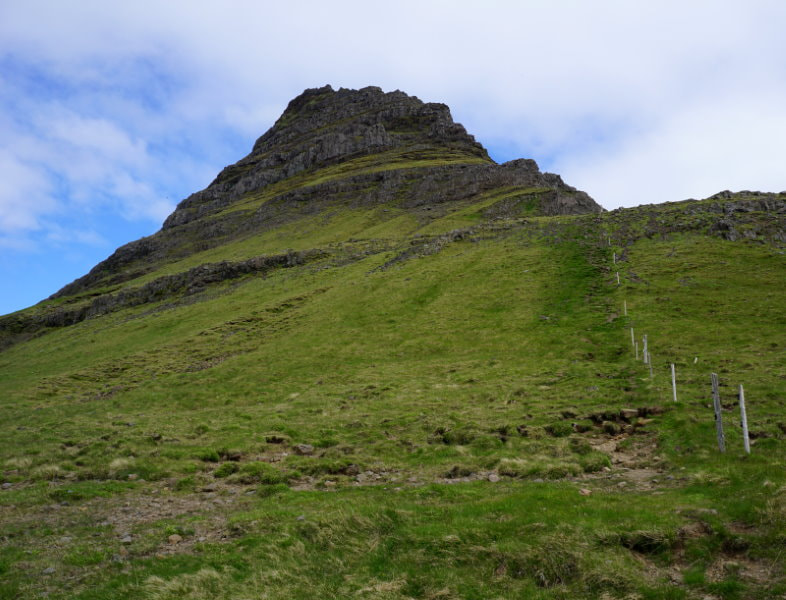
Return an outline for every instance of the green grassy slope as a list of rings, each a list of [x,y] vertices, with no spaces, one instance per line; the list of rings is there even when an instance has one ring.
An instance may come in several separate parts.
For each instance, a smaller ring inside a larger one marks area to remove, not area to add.
[[[46,591],[50,598],[771,598],[786,593],[784,474],[786,301],[784,252],[775,242],[721,240],[704,226],[711,202],[574,217],[488,216],[484,211],[511,192],[422,220],[407,214],[349,211],[207,252],[147,277],[183,271],[202,262],[317,247],[330,249],[325,259],[225,281],[202,291],[120,310],[39,336],[0,352],[0,472],[6,484],[0,494],[0,598],[31,597]],[[728,452],[717,453],[709,387],[710,371],[720,374]],[[744,383],[754,444],[750,457],[742,452],[734,389]],[[654,376],[633,356],[629,328],[649,337]],[[673,404],[667,366],[676,363],[680,401]],[[440,235],[459,227],[467,230],[459,236]]]

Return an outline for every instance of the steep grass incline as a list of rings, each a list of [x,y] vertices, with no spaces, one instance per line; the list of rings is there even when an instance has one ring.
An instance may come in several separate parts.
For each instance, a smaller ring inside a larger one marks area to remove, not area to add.
[[[465,226],[460,234],[439,235],[439,219],[428,220],[429,235],[411,236],[413,221],[379,236],[332,246],[316,226],[304,246],[322,245],[335,254],[318,261],[222,281],[196,293],[126,308],[21,342],[0,354],[0,461],[4,486],[0,496],[0,598],[49,593],[50,598],[315,598],[635,597],[661,599],[776,597],[786,591],[782,555],[786,534],[783,495],[786,300],[782,284],[786,266],[778,244],[763,239],[725,240],[706,223],[674,232],[669,218],[641,221],[641,210],[574,218],[484,214],[489,205],[440,217]],[[717,453],[707,385],[711,371],[720,373],[729,452]],[[736,383],[745,383],[754,452],[742,453],[734,391]],[[655,359],[653,374],[633,356],[629,328],[647,336]],[[667,368],[676,362],[680,401],[673,404]],[[260,250],[250,239],[235,257]],[[352,231],[354,216],[335,217]]]

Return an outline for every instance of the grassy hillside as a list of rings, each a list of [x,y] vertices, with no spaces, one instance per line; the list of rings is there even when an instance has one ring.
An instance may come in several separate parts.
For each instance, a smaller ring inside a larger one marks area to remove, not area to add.
[[[325,252],[310,262],[232,278],[45,332],[0,353],[0,598],[343,598],[774,598],[786,594],[786,478],[783,471],[786,427],[786,299],[781,217],[753,209],[735,217],[736,239],[717,226],[721,200],[634,209],[577,217],[526,217],[535,190],[503,190],[481,201],[459,203],[434,216],[359,207],[322,215],[197,254],[122,284],[129,289],[210,262],[317,248]],[[720,375],[728,451],[717,452],[709,383],[711,371]],[[754,451],[743,453],[735,386],[745,384]],[[647,335],[654,360],[652,374],[634,355],[629,330]],[[672,401],[668,364],[676,364],[679,402]]]

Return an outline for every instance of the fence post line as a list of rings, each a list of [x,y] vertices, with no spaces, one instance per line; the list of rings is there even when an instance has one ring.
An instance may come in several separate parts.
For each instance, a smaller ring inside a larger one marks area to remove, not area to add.
[[[741,416],[741,420],[743,435],[744,448],[746,453],[750,455],[750,444],[748,427],[744,393],[743,385],[739,384],[739,401]]]
[[[715,416],[717,441],[720,452],[725,452],[725,437],[723,432],[722,417],[722,407],[719,394],[719,390],[718,377],[716,373],[711,373],[711,377],[713,401]]]
[[[671,374],[673,393],[673,402],[677,402],[676,378],[675,368],[675,364],[671,362]]]

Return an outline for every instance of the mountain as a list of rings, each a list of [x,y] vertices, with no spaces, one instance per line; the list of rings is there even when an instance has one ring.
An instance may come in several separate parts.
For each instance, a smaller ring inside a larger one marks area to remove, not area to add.
[[[183,200],[158,233],[123,246],[88,273],[53,295],[49,300],[66,300],[49,305],[49,309],[0,321],[5,345],[47,327],[68,325],[126,306],[155,301],[182,289],[201,289],[204,283],[325,255],[325,249],[303,248],[302,252],[205,267],[201,263],[224,257],[224,251],[207,251],[245,246],[282,251],[288,247],[270,242],[278,233],[288,246],[299,247],[296,230],[314,227],[318,218],[323,242],[344,242],[352,236],[366,236],[371,222],[378,231],[390,225],[408,233],[441,231],[440,224],[449,216],[457,217],[470,210],[490,216],[581,214],[603,210],[588,195],[565,184],[558,175],[540,172],[534,160],[517,160],[498,165],[462,126],[453,122],[447,105],[423,102],[402,92],[383,93],[378,87],[335,91],[330,86],[308,90],[293,100],[272,128],[256,141],[251,154],[223,170],[207,188]],[[169,276],[150,281],[151,273],[184,270],[178,277]],[[350,211],[357,223],[347,231],[345,218]],[[200,266],[196,271],[185,271],[184,265]],[[241,252],[240,256],[250,260],[252,253]],[[456,221],[456,225],[471,223],[466,219]]]
[[[588,195],[564,184],[558,175],[541,173],[533,160],[517,160],[497,166],[480,144],[452,119],[447,105],[426,103],[400,92],[384,93],[377,87],[336,91],[328,87],[307,90],[292,101],[273,127],[256,141],[251,154],[223,170],[207,188],[182,201],[158,234],[126,245],[83,277],[54,295],[58,297],[129,279],[164,262],[260,233],[338,208],[372,209],[382,207],[399,209],[394,214],[376,215],[379,221],[389,220],[403,212],[427,221],[455,210],[463,203],[495,198],[490,210],[525,211],[544,215],[577,214],[602,210]]]
[[[610,211],[527,159],[496,165],[442,104],[428,104],[401,92],[324,88],[299,95],[245,158],[225,168],[207,188],[182,201],[157,234],[128,244],[44,302],[0,319],[0,598],[501,598],[774,598],[786,594],[784,489],[786,366],[786,194],[746,191]],[[718,451],[710,374],[717,374],[726,452]],[[744,385],[752,452],[743,449],[738,385]],[[645,335],[650,362],[642,362]]]

